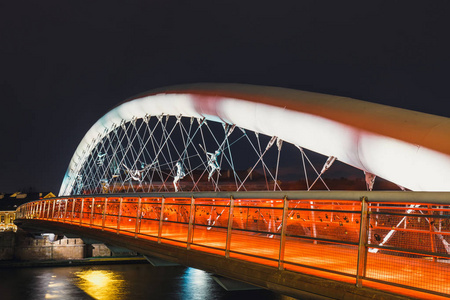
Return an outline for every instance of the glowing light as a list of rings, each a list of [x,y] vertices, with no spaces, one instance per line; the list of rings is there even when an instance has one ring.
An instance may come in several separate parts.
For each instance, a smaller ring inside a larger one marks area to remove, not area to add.
[[[207,272],[198,269],[192,268],[188,268],[185,273],[183,277],[184,281],[183,286],[183,296],[187,299],[210,299],[214,298],[214,291],[210,289],[211,284],[210,284],[213,279],[209,276]]]
[[[79,279],[77,286],[92,297],[96,299],[116,299],[123,298],[123,293],[125,290],[125,282],[121,275],[117,273],[112,271],[100,270],[88,270],[80,272],[74,273]]]

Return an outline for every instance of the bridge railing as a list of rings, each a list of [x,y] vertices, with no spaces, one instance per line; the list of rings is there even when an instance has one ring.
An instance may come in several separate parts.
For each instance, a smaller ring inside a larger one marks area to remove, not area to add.
[[[450,295],[450,197],[448,193],[372,192],[266,192],[224,193],[193,193],[94,195],[63,197],[30,202],[19,207],[17,211],[18,218],[43,220],[59,222],[151,240],[160,243],[168,243],[191,250],[203,251],[268,265],[284,270],[306,273],[367,286],[382,288],[386,285],[396,286],[441,295]]]

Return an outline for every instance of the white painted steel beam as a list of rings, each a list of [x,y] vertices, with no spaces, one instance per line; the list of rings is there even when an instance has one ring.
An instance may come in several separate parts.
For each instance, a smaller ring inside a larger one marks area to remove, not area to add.
[[[285,141],[327,156],[333,156],[342,162],[388,180],[413,191],[450,191],[450,119],[348,98],[280,88],[232,84],[195,84],[168,88],[147,93],[127,101],[108,112],[94,124],[81,141],[72,158],[60,189],[59,195],[68,195],[87,153],[94,148],[94,144],[109,133],[115,125],[148,115],[157,116],[162,114],[167,115],[192,117],[227,123],[270,136],[276,136]]]

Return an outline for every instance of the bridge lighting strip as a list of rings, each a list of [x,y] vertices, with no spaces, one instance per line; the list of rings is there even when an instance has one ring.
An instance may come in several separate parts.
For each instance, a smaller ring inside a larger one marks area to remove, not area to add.
[[[411,254],[416,254],[424,256],[433,257],[438,257],[446,259],[450,259],[450,254],[446,254],[438,252],[432,252],[417,250],[408,249],[396,247],[386,246],[381,246],[374,244],[367,244],[366,247],[369,248],[375,248],[389,251],[406,253]]]
[[[373,215],[394,215],[399,216],[416,217],[435,218],[444,218],[449,219],[450,217],[450,215],[436,215],[418,214],[399,213],[391,212],[381,212],[371,211],[370,214]],[[418,210],[421,208],[418,208],[414,210]],[[384,206],[383,209],[387,209]],[[388,207],[387,207],[388,210],[390,208]]]

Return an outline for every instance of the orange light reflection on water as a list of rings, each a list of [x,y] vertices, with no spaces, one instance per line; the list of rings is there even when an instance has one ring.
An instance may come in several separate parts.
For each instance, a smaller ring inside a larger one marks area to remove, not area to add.
[[[122,275],[117,272],[112,271],[108,270],[87,270],[83,271],[74,273],[78,278],[76,285],[85,292],[89,295],[95,299],[123,299],[125,295],[126,291],[126,286],[125,281]]]

